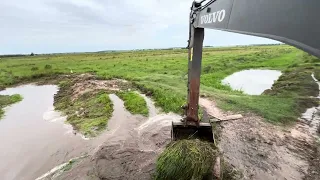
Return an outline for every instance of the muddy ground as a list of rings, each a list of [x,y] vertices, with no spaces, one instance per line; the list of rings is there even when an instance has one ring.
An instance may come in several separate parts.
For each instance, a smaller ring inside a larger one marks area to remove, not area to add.
[[[225,160],[242,172],[245,179],[265,180],[282,179],[294,180],[303,179],[320,179],[320,146],[316,142],[315,134],[310,134],[308,130],[310,127],[301,121],[297,123],[294,127],[281,127],[275,126],[266,122],[261,118],[253,114],[244,114],[242,119],[220,122],[219,148],[223,151]],[[232,114],[231,112],[223,112],[217,108],[213,101],[202,99],[199,103],[205,107],[211,116],[220,118]]]
[[[219,146],[223,153],[225,161],[238,170],[243,174],[243,179],[267,180],[279,179],[296,180],[300,179],[315,180],[320,179],[320,171],[319,146],[315,142],[315,137],[307,131],[308,126],[301,122],[295,126],[286,128],[275,126],[266,122],[261,118],[252,114],[244,114],[242,119],[221,122],[218,127],[220,131],[218,142]],[[55,179],[98,179],[102,180],[107,179],[151,179],[155,169],[155,164],[156,158],[170,140],[170,125],[172,120],[178,120],[179,116],[171,114],[169,115],[159,115],[152,117],[147,120],[136,120],[132,117],[130,121],[136,122],[122,129],[118,129],[112,133],[111,137],[116,137],[116,139],[105,142],[96,149],[96,151],[89,156],[74,164],[73,168],[54,178]],[[215,106],[215,102],[205,99],[201,99],[200,104],[207,110],[208,114],[214,117],[222,117],[233,114],[230,112],[223,112]]]
[[[224,160],[243,174],[243,179],[269,180],[278,179],[286,179],[299,180],[297,179],[315,180],[320,179],[320,146],[316,141],[317,135],[309,132],[310,125],[301,119],[294,127],[281,127],[270,124],[261,118],[253,114],[242,114],[243,118],[235,120],[224,121],[217,124],[218,145],[224,155]],[[92,145],[96,148],[90,152],[87,156],[72,163],[71,167],[66,170],[56,171],[41,179],[65,179],[69,180],[76,179],[98,179],[102,180],[117,179],[151,179],[155,169],[156,158],[170,141],[171,122],[180,120],[180,116],[173,114],[162,114],[157,111],[151,100],[145,96],[150,113],[148,118],[140,116],[134,116],[125,110],[123,103],[117,96],[113,95],[111,97],[115,107],[113,115],[108,124],[108,130],[92,140]],[[212,118],[215,117],[222,119],[226,116],[234,114],[231,112],[224,112],[219,109],[214,101],[201,98],[200,104]],[[101,89],[110,89],[117,90],[117,87],[105,81],[94,80],[90,80],[82,85],[78,84],[74,86],[80,91],[75,91],[75,97],[82,92],[81,90],[87,84],[91,88],[95,86]]]
[[[160,113],[150,98],[142,94],[140,95],[145,99],[149,112],[148,118],[141,115],[133,115],[124,108],[124,103],[119,97],[114,94],[109,95],[112,102],[114,111],[111,118],[108,122],[107,129],[98,136],[94,138],[89,139],[90,148],[87,149],[88,155],[79,159],[77,158],[66,164],[56,168],[52,171],[39,178],[40,179],[150,179],[155,167],[156,158],[171,139],[171,121],[178,121],[181,117],[175,114],[168,114]],[[91,75],[86,74],[75,77],[62,77],[63,80],[67,79],[77,82],[70,87],[72,90],[70,96],[72,101],[76,99],[84,93],[100,90],[106,90],[106,92],[116,92],[120,90],[130,88],[129,82],[117,79],[113,80],[101,80],[97,79]]]

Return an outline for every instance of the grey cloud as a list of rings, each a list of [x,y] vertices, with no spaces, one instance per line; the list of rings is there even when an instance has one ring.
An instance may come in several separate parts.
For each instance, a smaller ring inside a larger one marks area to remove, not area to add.
[[[0,51],[3,53],[10,52],[33,51],[40,48],[42,52],[81,51],[112,49],[151,48],[177,46],[177,45],[184,46],[188,32],[188,17],[190,6],[193,0],[121,0],[119,1],[113,0],[9,0],[0,0]],[[211,42],[216,42],[219,37],[214,35],[215,39]]]
[[[84,25],[95,25],[93,24],[99,25],[120,26],[129,26],[126,24],[121,24],[114,21],[107,12],[104,14],[98,13],[93,9],[89,7],[77,6],[76,4],[68,2],[58,1],[56,2],[51,2],[47,4],[49,6],[54,8],[58,11],[71,22]]]

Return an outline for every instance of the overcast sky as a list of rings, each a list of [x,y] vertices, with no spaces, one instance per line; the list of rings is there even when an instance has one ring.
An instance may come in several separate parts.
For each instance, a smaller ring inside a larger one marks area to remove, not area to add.
[[[108,50],[152,48],[183,47],[187,46],[188,32],[188,16],[192,0],[0,0],[0,54],[30,53],[75,52]],[[205,45],[220,46],[255,44],[277,43],[276,41],[255,37],[224,32],[213,30],[206,30]]]

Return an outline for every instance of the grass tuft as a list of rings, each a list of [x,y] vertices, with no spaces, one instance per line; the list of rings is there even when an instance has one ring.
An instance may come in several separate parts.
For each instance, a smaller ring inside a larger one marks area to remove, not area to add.
[[[138,94],[138,93],[130,91],[122,91],[124,92],[120,92],[116,93],[118,97],[119,96],[124,102],[124,105],[125,107],[130,113],[135,114],[140,114],[146,116],[148,116],[149,111],[146,103],[143,97]]]
[[[113,110],[113,105],[110,99],[108,94],[104,91],[95,91],[86,93],[82,95],[73,101],[71,100],[72,92],[71,85],[73,84],[69,81],[63,81],[59,83],[60,90],[55,96],[55,100],[54,104],[56,109],[61,111],[65,113],[68,117],[67,122],[71,124],[74,128],[76,130],[88,137],[92,137],[96,136],[107,127],[107,121],[111,118]]]
[[[23,99],[21,95],[17,94],[15,94],[10,96],[8,95],[0,95],[0,119],[2,118],[5,112],[4,112],[3,108],[7,106],[18,102],[22,100]]]
[[[169,144],[162,154],[158,158],[156,165],[156,172],[154,176],[154,180],[160,180],[164,179],[169,180],[200,180],[212,178],[213,168],[216,158],[219,154],[218,150],[216,150],[212,144],[195,139],[196,140],[186,140],[176,141]]]

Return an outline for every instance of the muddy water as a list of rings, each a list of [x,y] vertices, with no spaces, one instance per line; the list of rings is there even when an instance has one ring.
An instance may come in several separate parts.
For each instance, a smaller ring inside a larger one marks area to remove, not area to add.
[[[128,138],[132,136],[132,127],[136,127],[135,126],[145,119],[141,116],[134,116],[130,114],[131,113],[127,111],[124,106],[124,102],[117,96],[113,94],[110,94],[109,96],[113,104],[113,108],[114,110],[111,118],[108,122],[108,124],[107,131],[105,131],[100,135],[94,139],[92,139],[92,143],[94,147],[98,147],[97,149],[104,143],[106,142],[111,143],[115,143],[123,141]]]
[[[10,180],[11,179],[33,179],[49,170],[53,167],[69,159],[74,156],[78,156],[87,150],[87,142],[80,137],[73,134],[71,127],[63,124],[65,117],[61,117],[59,113],[53,111],[53,96],[58,90],[56,86],[50,85],[42,86],[26,85],[1,91],[1,94],[19,94],[23,96],[23,101],[6,108],[5,117],[0,122],[0,140],[1,144],[0,149],[0,179]]]
[[[262,94],[265,90],[270,89],[275,81],[280,77],[281,73],[280,71],[272,70],[246,70],[238,72],[237,72],[225,78],[221,83],[230,85],[232,89],[236,90],[240,90],[247,94],[252,95],[258,95]]]
[[[18,103],[6,108],[6,115],[0,122],[0,140],[1,144],[0,149],[0,179],[35,179],[40,176],[42,180],[54,176],[57,172],[62,173],[61,169],[70,159],[79,157],[87,154],[91,157],[106,156],[110,153],[116,154],[123,152],[133,154],[129,157],[136,163],[129,167],[133,169],[143,166],[147,169],[138,175],[140,177],[149,175],[149,168],[154,168],[154,161],[156,156],[170,139],[171,121],[178,121],[180,117],[173,114],[166,114],[158,115],[157,110],[152,101],[144,95],[142,95],[146,102],[149,110],[149,119],[139,115],[132,115],[124,108],[124,102],[115,95],[111,93],[109,96],[113,103],[113,117],[109,120],[107,130],[97,137],[92,139],[86,139],[79,134],[74,134],[71,126],[64,123],[66,119],[61,113],[54,111],[53,102],[54,95],[58,90],[57,86],[52,85],[40,86],[30,85],[20,86],[21,87],[11,88],[0,92],[0,94],[18,94],[22,95],[24,99]],[[121,167],[122,162],[126,162],[127,156],[123,157],[119,154],[119,157],[113,160],[114,167]],[[98,159],[97,164],[93,165],[98,168],[102,167],[98,174],[104,174],[105,166],[105,162]],[[119,173],[122,175],[134,172],[117,171],[110,174]],[[108,149],[108,153],[104,153],[103,149]]]
[[[92,179],[95,177],[110,179],[151,179],[151,173],[155,167],[155,159],[165,146],[170,141],[171,123],[173,121],[179,121],[180,116],[173,114],[157,114],[157,110],[152,101],[144,95],[141,95],[146,101],[149,111],[149,117],[147,118],[140,115],[132,115],[124,108],[124,103],[120,98],[113,94],[108,95],[113,103],[113,107],[114,109],[112,117],[108,122],[107,130],[97,137],[89,140],[90,144],[94,147],[88,154],[89,156],[84,158],[78,163],[69,172],[62,172],[60,169],[67,164],[58,165],[39,179]]]
[[[133,123],[129,126],[124,125],[113,133],[112,137],[124,136],[126,138],[121,138],[117,141],[106,141],[95,151],[93,155],[83,160],[72,168],[71,170],[63,173],[56,178],[60,180],[79,179],[106,179],[110,180],[127,179],[139,180],[142,179],[152,179],[152,175],[154,172],[156,159],[159,154],[170,141],[171,123],[173,121],[177,121],[182,117],[172,114],[161,114],[148,119],[145,119],[139,122],[139,120],[134,118],[130,119]],[[126,131],[126,135],[122,133]]]
[[[155,106],[153,101],[150,99],[144,94],[140,94],[144,99],[146,102],[149,112],[149,118],[153,117],[157,115],[158,111]]]
[[[150,117],[146,118],[140,115],[133,115],[125,109],[124,103],[120,98],[113,94],[110,94],[109,96],[113,103],[114,109],[112,117],[109,121],[108,126],[108,130],[98,137],[92,140],[94,145],[97,146],[95,152],[99,150],[102,146],[108,146],[116,144],[126,144],[130,138],[130,143],[134,143],[140,150],[149,151],[155,151],[159,149],[155,144],[162,144],[172,137],[167,133],[171,131],[171,125],[172,121],[179,121],[181,117],[172,113],[168,114],[157,114],[157,110],[155,106],[154,107],[154,102],[142,94],[140,94],[145,100],[147,104],[149,111],[149,116]]]
[[[307,109],[305,113],[303,113],[301,118],[305,121],[306,121],[309,126],[308,130],[312,135],[316,135],[317,133],[317,131],[320,125],[320,106],[316,107],[314,107]],[[318,84],[319,88],[319,94],[317,98],[320,99],[320,83],[315,77],[313,73],[312,75],[311,75],[315,82]]]

